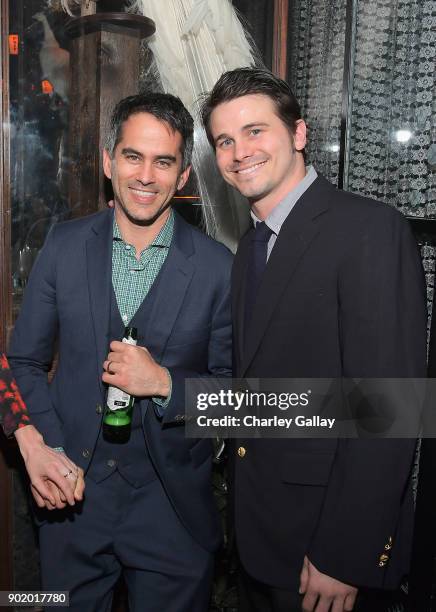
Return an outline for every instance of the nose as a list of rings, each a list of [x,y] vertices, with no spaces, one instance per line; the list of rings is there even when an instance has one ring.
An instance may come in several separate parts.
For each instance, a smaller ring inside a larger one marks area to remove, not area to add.
[[[155,182],[154,167],[152,163],[145,161],[139,166],[138,165],[137,172],[135,178],[143,185],[147,185]]]
[[[251,157],[252,154],[249,143],[248,143],[243,139],[234,141],[233,153],[234,161],[240,162],[249,157]]]

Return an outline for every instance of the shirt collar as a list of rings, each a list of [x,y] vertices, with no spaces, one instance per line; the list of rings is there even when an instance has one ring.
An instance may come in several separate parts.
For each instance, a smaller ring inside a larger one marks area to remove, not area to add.
[[[154,246],[169,248],[172,240],[174,227],[174,214],[172,209],[166,222],[158,234],[152,242],[147,248]],[[126,244],[122,236],[114,214],[113,227],[113,240],[122,242]]]
[[[312,165],[307,168],[305,177],[277,204],[265,220],[266,225],[277,235],[279,234],[281,227],[289,214],[297,202],[318,176],[316,171]],[[255,226],[260,220],[252,210],[251,209],[250,213]]]

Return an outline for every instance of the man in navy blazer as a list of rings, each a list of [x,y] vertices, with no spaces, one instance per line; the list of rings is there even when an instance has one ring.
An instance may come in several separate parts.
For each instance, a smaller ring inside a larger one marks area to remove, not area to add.
[[[12,339],[9,360],[35,425],[51,447],[65,451],[86,473],[86,495],[81,506],[39,515],[42,588],[70,591],[70,610],[102,612],[111,608],[112,590],[122,571],[128,588],[130,609],[154,612],[204,612],[208,607],[213,553],[220,544],[221,536],[211,488],[211,440],[188,440],[184,434],[184,382],[186,378],[229,375],[231,364],[231,331],[229,297],[231,255],[228,250],[186,223],[170,207],[172,197],[188,180],[193,139],[193,121],[179,99],[165,94],[135,95],[121,101],[114,110],[104,161],[105,175],[112,180],[115,208],[53,227],[33,269]],[[130,440],[125,444],[111,444],[102,437],[102,419],[108,383],[136,397]],[[126,324],[138,328],[137,347],[120,342]],[[53,381],[48,385],[47,376],[55,351],[56,340],[59,360]]]
[[[241,239],[232,272],[232,305],[235,375],[240,378],[424,378],[426,370],[426,306],[424,277],[417,246],[407,221],[393,207],[336,189],[305,162],[306,129],[297,100],[287,84],[266,70],[245,68],[223,74],[204,103],[203,120],[223,178],[249,199],[254,227]],[[232,454],[233,465],[232,492],[236,541],[242,568],[240,612],[344,612],[353,609],[373,612],[386,609],[386,590],[396,588],[408,569],[413,525],[411,477],[415,445],[414,439],[263,439],[238,439]],[[410,412],[418,407],[408,404]]]

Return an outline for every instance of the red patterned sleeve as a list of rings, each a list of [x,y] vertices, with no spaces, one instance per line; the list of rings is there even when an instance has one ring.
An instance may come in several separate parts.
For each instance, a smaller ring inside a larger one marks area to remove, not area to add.
[[[5,355],[0,353],[0,424],[7,436],[11,435],[16,429],[30,424],[30,419],[26,407],[10,370],[8,362]]]

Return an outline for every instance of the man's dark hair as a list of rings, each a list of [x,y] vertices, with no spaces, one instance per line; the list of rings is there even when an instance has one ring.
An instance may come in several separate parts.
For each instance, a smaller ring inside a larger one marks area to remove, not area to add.
[[[201,117],[210,145],[215,146],[210,129],[210,117],[212,112],[218,105],[246,95],[261,94],[269,97],[274,104],[277,115],[288,128],[291,134],[295,134],[295,124],[301,117],[301,111],[300,106],[288,84],[283,80],[277,77],[267,70],[258,68],[240,68],[223,73],[211,91],[203,101],[201,107]]]
[[[115,150],[122,137],[122,128],[124,123],[130,116],[141,113],[149,113],[160,121],[168,124],[174,132],[179,132],[182,137],[182,171],[190,166],[193,146],[193,119],[179,98],[170,94],[162,93],[145,93],[127,97],[118,102],[114,109],[111,117],[109,133],[106,139],[106,148],[112,158]]]

